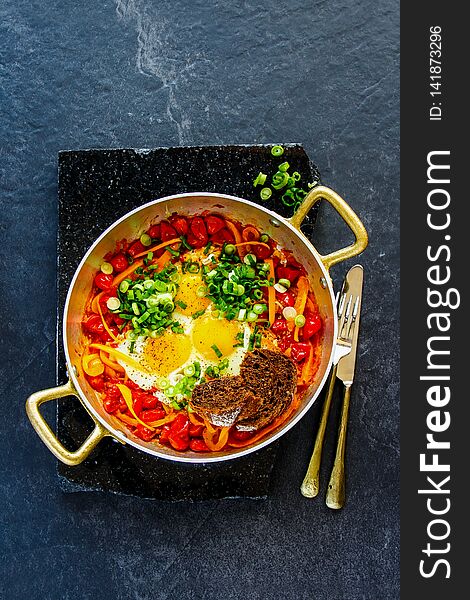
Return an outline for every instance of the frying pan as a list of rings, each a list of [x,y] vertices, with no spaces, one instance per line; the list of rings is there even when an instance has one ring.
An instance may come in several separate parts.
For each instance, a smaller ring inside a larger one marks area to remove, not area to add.
[[[148,454],[168,460],[191,463],[206,463],[234,459],[255,451],[273,442],[294,426],[314,403],[323,388],[332,364],[337,335],[337,316],[335,299],[329,269],[334,265],[360,253],[366,248],[368,241],[367,233],[361,221],[345,201],[334,191],[324,186],[317,186],[310,191],[294,215],[288,220],[261,206],[234,196],[212,193],[189,193],[170,196],[150,202],[126,214],[101,234],[85,254],[74,275],[68,291],[63,314],[63,342],[69,379],[64,385],[34,393],[26,400],[26,411],[32,425],[43,442],[56,457],[67,465],[77,465],[86,459],[101,440],[109,436]],[[82,316],[93,285],[94,277],[105,255],[115,250],[117,240],[137,238],[153,224],[173,213],[193,216],[204,211],[215,212],[233,220],[252,225],[269,235],[286,250],[290,250],[306,269],[324,325],[324,331],[320,365],[312,383],[303,393],[299,408],[277,429],[247,447],[204,454],[189,451],[181,453],[169,447],[141,440],[125,429],[125,425],[115,417],[105,411],[98,394],[87,381],[80,366],[85,342],[81,327]],[[94,430],[78,449],[73,452],[66,449],[41,415],[40,406],[44,403],[71,395],[76,396],[95,422]],[[299,229],[310,208],[323,198],[332,205],[353,232],[355,239],[351,245],[322,256]]]

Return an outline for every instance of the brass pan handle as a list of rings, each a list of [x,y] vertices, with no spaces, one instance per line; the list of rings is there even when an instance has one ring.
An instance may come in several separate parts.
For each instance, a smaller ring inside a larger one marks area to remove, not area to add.
[[[60,460],[67,465],[74,466],[84,461],[102,439],[110,434],[99,422],[95,421],[95,428],[79,449],[74,452],[69,451],[63,446],[40,413],[39,408],[42,403],[72,395],[78,397],[78,394],[70,380],[64,385],[33,393],[26,401],[26,412],[33,427],[47,448]]]
[[[367,231],[359,218],[347,203],[335,192],[329,188],[324,186],[317,186],[309,192],[296,212],[288,221],[299,231],[303,221],[314,204],[322,198],[331,204],[347,224],[353,233],[355,237],[354,243],[348,246],[321,257],[324,266],[328,271],[334,265],[359,254],[367,247],[368,241]]]

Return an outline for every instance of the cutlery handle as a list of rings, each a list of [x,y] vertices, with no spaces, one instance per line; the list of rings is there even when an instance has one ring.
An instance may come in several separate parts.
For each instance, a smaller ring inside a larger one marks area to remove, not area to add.
[[[318,495],[319,489],[319,476],[321,461],[321,457],[325,431],[327,423],[336,379],[337,365],[335,365],[330,376],[329,384],[322,411],[320,423],[315,442],[314,448],[306,474],[301,487],[301,492],[305,497],[312,498]]]
[[[347,428],[351,390],[351,386],[345,386],[340,423],[338,434],[338,439],[335,459],[328,486],[326,501],[328,507],[334,509],[339,509],[343,507],[345,503],[345,455]]]

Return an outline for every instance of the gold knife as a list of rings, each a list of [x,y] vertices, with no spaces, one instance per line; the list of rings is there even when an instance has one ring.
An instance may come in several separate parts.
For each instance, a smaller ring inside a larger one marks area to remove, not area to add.
[[[346,310],[352,311],[350,327],[354,328],[352,332],[352,345],[351,352],[345,356],[339,361],[336,374],[337,379],[342,380],[344,387],[344,393],[335,459],[329,482],[326,499],[326,503],[329,508],[336,509],[343,508],[345,501],[345,456],[347,428],[351,389],[354,379],[362,299],[363,281],[363,269],[361,265],[356,265],[349,270],[342,292],[346,292]]]

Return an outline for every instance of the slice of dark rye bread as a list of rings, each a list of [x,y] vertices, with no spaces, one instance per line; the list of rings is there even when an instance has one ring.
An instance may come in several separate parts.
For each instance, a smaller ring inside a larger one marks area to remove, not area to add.
[[[210,420],[213,424],[229,426],[235,423],[240,430],[252,431],[262,428],[283,412],[291,401],[296,388],[297,373],[295,365],[291,359],[279,352],[263,349],[259,349],[247,354],[242,362],[240,370],[240,376],[228,376],[198,385],[194,388],[190,402],[190,406],[197,412]]]

